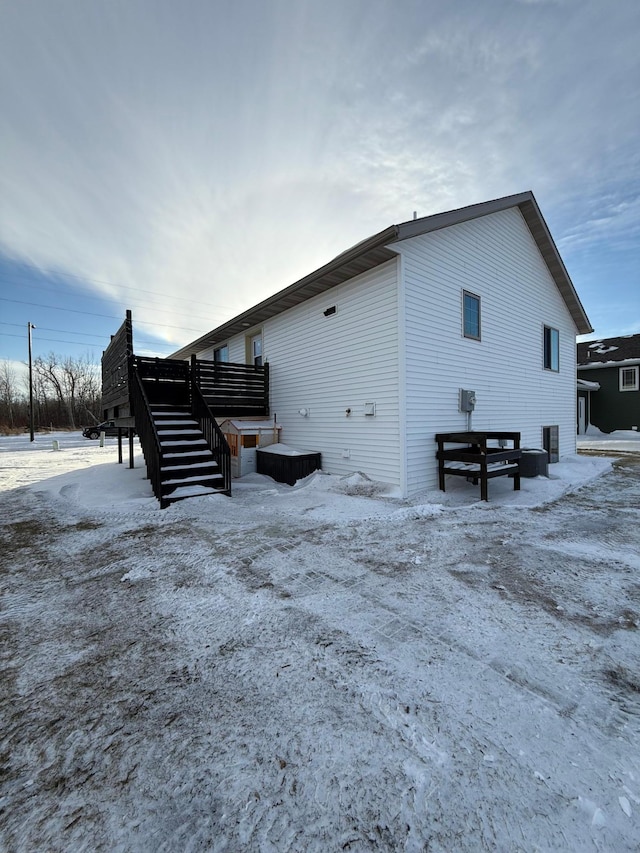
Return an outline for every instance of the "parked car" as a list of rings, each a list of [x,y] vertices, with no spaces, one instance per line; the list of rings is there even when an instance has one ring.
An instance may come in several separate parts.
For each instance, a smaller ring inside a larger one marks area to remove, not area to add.
[[[82,433],[84,437],[94,440],[99,438],[101,432],[104,432],[106,436],[118,436],[118,427],[113,419],[94,426],[86,427]]]

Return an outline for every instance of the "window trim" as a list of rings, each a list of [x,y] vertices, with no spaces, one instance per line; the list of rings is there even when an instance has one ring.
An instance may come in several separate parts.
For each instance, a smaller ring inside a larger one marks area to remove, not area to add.
[[[462,330],[464,338],[471,340],[481,341],[481,322],[482,318],[481,297],[477,294],[463,288],[462,293]],[[467,332],[466,315],[466,296],[477,301],[477,323],[478,331],[477,335]]]
[[[624,366],[619,368],[619,391],[622,392],[636,391],[640,390],[640,367],[636,365],[632,365],[630,366]],[[624,384],[623,382],[625,371],[631,371],[633,376],[632,384],[629,386]]]
[[[545,324],[543,327],[543,369],[553,372],[559,373],[560,369],[559,360],[560,349],[559,342],[559,330],[554,327],[549,326]],[[554,338],[552,333],[555,333],[555,347],[553,346]],[[549,333],[549,343],[547,343],[547,333]],[[555,357],[556,366],[554,366],[554,353]]]
[[[263,330],[261,328],[246,335],[245,343],[246,351],[246,363],[255,366],[264,366],[264,351]],[[253,343],[259,339],[260,341],[260,352],[259,357],[255,355]],[[258,358],[260,360],[259,364],[255,364]]]

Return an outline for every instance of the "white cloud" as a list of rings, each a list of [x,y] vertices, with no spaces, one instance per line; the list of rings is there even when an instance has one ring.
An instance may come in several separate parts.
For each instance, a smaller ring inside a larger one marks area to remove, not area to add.
[[[341,4],[189,2],[185,5],[137,0],[126,3],[88,4],[80,15],[75,2],[17,4],[3,9],[0,73],[9,84],[0,106],[6,119],[1,251],[36,265],[114,283],[91,285],[105,294],[122,299],[121,284],[158,292],[136,319],[172,324],[174,295],[193,296],[194,322],[204,331],[314,268],[351,244],[393,222],[531,188],[541,200],[569,212],[575,223],[562,237],[568,249],[606,233],[611,240],[626,240],[633,226],[634,207],[614,173],[625,169],[635,145],[638,118],[629,99],[637,60],[633,28],[637,13],[597,3],[516,3],[500,8],[485,4],[407,4],[401,15],[391,2]],[[159,330],[177,344],[185,337]],[[608,194],[605,215],[595,207]]]

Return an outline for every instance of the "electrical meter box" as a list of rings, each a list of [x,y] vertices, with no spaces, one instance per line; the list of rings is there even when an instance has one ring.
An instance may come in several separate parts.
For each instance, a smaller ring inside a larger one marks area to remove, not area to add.
[[[474,410],[476,403],[476,393],[472,390],[460,389],[459,394],[459,407],[461,412],[471,412]]]

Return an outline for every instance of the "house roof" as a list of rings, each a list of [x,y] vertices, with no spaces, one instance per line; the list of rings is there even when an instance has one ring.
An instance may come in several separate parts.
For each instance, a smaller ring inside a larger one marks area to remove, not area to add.
[[[528,191],[486,202],[393,225],[358,243],[318,269],[173,353],[172,358],[184,358],[208,348],[218,346],[237,334],[260,325],[270,318],[357,275],[375,267],[395,257],[397,253],[390,248],[395,243],[508,209],[518,207],[572,316],[578,333],[587,334],[593,330],[549,231],[532,192]]]
[[[640,357],[640,334],[600,339],[593,341],[581,342],[577,344],[577,357],[578,367],[601,367],[613,364],[619,366],[620,362],[632,360],[637,362]]]

